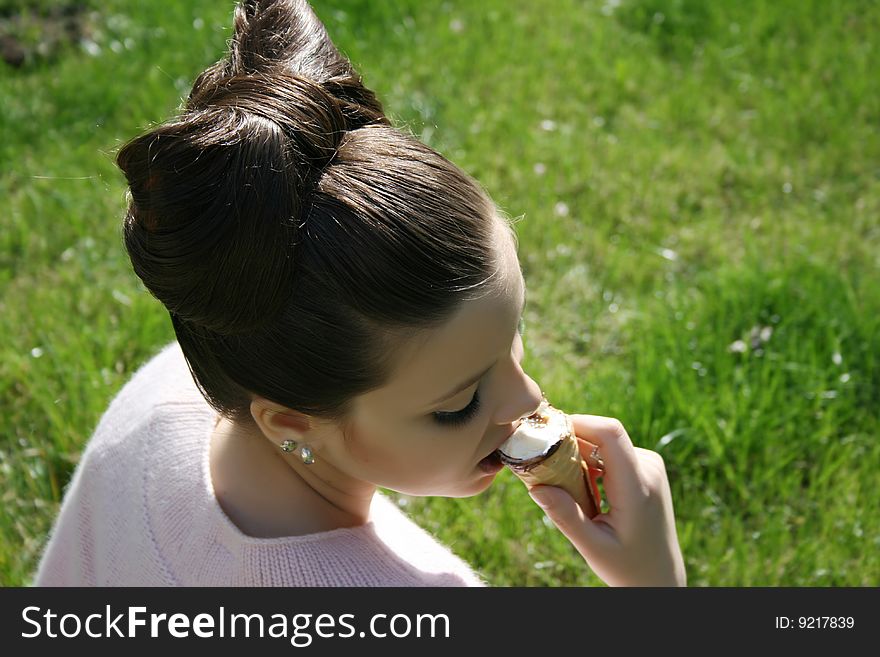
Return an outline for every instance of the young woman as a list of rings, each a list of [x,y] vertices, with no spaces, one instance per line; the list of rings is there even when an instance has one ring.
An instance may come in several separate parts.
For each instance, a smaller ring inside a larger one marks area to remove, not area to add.
[[[176,337],[139,370],[117,395],[98,424],[69,485],[36,576],[39,585],[331,585],[430,586],[485,585],[484,579],[397,509],[376,487],[414,495],[473,496],[489,487],[501,466],[489,456],[541,402],[541,388],[522,369],[521,315],[525,296],[514,231],[479,184],[436,152],[389,124],[380,103],[329,39],[323,26],[303,0],[245,1],[236,7],[229,55],[198,76],[181,114],[125,144],[116,157],[131,189],[123,236],[135,273],[168,310]],[[613,585],[685,585],[666,470],[657,453],[634,447],[624,428],[613,418],[573,415],[578,437],[600,447],[606,469],[604,481],[611,510],[590,521],[562,488],[536,487],[532,495],[604,582]]]

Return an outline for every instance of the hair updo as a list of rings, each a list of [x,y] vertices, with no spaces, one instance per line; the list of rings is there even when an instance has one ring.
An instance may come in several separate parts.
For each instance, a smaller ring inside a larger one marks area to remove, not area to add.
[[[178,115],[124,145],[115,159],[130,186],[122,236],[136,275],[169,312],[175,333],[197,387],[216,410],[236,422],[250,422],[250,403],[255,395],[310,415],[336,421],[347,420],[352,398],[385,384],[394,365],[395,344],[421,329],[433,328],[450,319],[461,303],[485,295],[497,270],[493,239],[495,218],[505,220],[479,183],[414,137],[391,126],[380,103],[328,37],[324,27],[304,0],[255,0],[238,3],[234,11],[234,34],[226,56],[200,74]]]

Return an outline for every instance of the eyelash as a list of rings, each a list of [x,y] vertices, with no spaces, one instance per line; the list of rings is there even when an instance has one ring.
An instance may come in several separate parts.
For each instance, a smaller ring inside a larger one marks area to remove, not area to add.
[[[480,406],[479,389],[477,389],[470,403],[465,408],[455,412],[436,412],[432,413],[434,420],[438,423],[444,426],[458,426],[467,423],[477,412]]]
[[[455,412],[436,412],[432,413],[434,420],[439,424],[446,426],[459,426],[466,423],[475,416],[480,407],[479,389],[477,389],[470,403],[465,408]],[[523,335],[525,331],[525,323],[524,318],[521,317],[517,328],[518,335]]]

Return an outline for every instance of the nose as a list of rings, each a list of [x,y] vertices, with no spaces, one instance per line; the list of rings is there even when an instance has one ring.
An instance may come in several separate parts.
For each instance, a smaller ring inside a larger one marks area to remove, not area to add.
[[[508,402],[501,407],[498,418],[498,424],[517,424],[524,418],[534,413],[539,407],[544,398],[541,388],[535,381],[526,375],[522,378],[524,385],[518,386],[516,391],[508,398]]]
[[[528,410],[520,416],[519,420],[525,419],[535,413],[545,398],[544,393],[538,387],[539,396],[537,399],[533,397],[529,398]]]

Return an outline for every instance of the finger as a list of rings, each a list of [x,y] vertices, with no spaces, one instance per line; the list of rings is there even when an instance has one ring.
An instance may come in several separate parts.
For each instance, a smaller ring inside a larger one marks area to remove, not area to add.
[[[589,556],[597,554],[598,550],[608,547],[613,540],[605,523],[587,518],[581,508],[567,491],[559,487],[546,485],[539,485],[529,489],[529,493],[535,503],[539,505],[554,524],[578,550],[589,561]]]
[[[646,462],[662,470],[665,470],[665,464],[661,455],[656,451],[640,447],[634,447],[635,451],[641,462]]]
[[[631,440],[622,424],[614,418],[592,415],[575,414],[570,415],[577,437],[598,446],[604,466],[603,484],[609,505],[613,508],[627,507],[629,501],[638,499],[643,490],[637,456]]]

